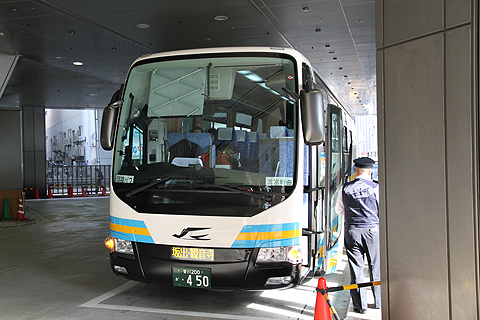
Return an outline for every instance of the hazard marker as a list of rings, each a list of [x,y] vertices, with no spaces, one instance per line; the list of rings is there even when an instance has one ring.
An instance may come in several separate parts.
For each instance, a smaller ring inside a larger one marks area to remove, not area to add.
[[[8,203],[8,199],[6,196],[4,200],[4,205],[3,214],[1,219],[2,221],[7,220],[11,220],[10,212]]]
[[[23,201],[21,196],[20,195],[18,202],[18,206],[17,217],[14,219],[12,220],[17,221],[26,221],[31,220],[25,216],[24,211]]]
[[[330,309],[324,296],[321,291],[326,292],[327,288],[326,282],[325,278],[321,277],[320,277],[318,281],[317,290],[316,302],[314,314],[314,320],[331,320],[331,316]]]

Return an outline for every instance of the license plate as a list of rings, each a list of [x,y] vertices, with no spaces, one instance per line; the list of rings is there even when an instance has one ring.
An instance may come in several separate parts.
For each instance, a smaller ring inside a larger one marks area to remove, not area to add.
[[[173,266],[172,269],[173,282],[174,286],[184,287],[199,288],[211,288],[211,269],[192,268],[178,267]]]

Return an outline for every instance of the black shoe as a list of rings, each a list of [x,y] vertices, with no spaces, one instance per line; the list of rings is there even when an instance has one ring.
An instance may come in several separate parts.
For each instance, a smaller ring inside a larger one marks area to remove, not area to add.
[[[354,308],[353,311],[357,313],[364,314],[368,313],[367,312],[367,309],[360,309]]]

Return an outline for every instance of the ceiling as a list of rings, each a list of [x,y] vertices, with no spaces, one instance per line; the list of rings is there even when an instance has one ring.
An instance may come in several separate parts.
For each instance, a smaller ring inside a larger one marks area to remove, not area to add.
[[[292,47],[303,53],[307,57],[330,88],[345,105],[352,115],[376,114],[375,1],[371,0],[132,0],[32,0],[28,1],[0,0],[0,52],[22,56],[0,100],[0,107],[35,106],[44,106],[48,108],[103,108],[124,80],[129,67],[135,58],[148,53],[193,48],[229,46],[261,46]],[[229,18],[219,22],[213,18],[220,15]],[[80,67],[72,64],[76,61],[84,62]],[[149,28],[138,28],[142,24],[148,24]]]

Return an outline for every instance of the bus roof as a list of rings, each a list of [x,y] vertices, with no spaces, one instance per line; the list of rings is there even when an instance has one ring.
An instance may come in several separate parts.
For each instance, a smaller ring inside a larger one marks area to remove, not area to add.
[[[171,56],[190,55],[194,54],[217,53],[242,52],[264,52],[285,53],[295,57],[298,61],[308,61],[301,53],[296,50],[291,48],[277,47],[254,47],[240,46],[238,47],[216,47],[204,48],[190,49],[171,51],[157,53],[145,55],[140,57],[135,60],[133,64],[144,60],[157,58]]]

